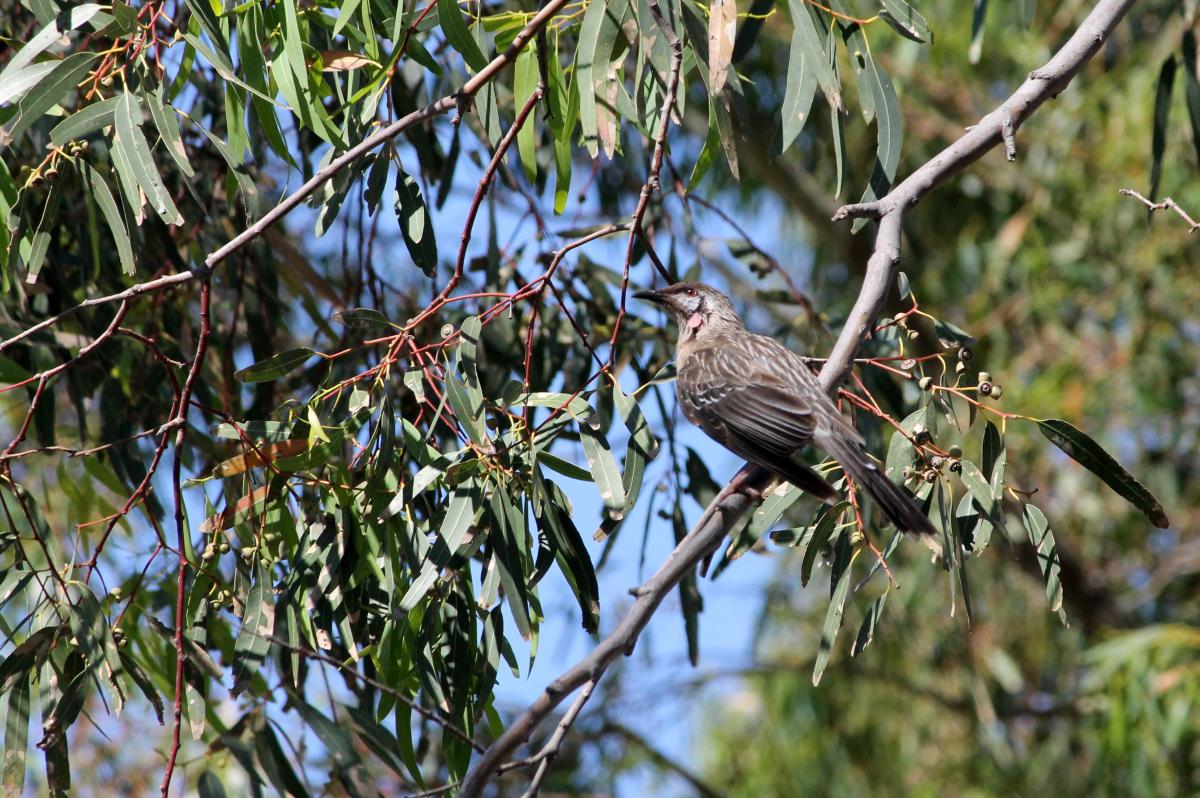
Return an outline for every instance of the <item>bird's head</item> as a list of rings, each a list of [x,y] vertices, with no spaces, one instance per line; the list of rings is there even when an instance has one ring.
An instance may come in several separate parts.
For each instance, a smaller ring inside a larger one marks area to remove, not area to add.
[[[680,282],[659,290],[639,291],[633,296],[660,305],[680,327],[680,342],[706,338],[711,334],[742,330],[744,326],[728,297],[720,291],[706,284],[693,282]]]

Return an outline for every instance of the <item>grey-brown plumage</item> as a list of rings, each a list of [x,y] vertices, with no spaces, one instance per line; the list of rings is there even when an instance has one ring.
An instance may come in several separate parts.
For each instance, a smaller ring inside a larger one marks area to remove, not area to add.
[[[871,496],[897,528],[920,536],[931,549],[940,552],[935,529],[907,491],[888,480],[868,454],[862,438],[841,416],[803,359],[771,338],[747,331],[728,298],[715,288],[700,283],[677,283],[661,290],[640,292],[634,295],[662,306],[680,326],[677,348],[677,397],[685,416],[714,439],[748,461],[769,470],[827,502],[837,496],[835,489],[810,467],[794,458],[797,451],[811,443],[829,453],[859,486]]]

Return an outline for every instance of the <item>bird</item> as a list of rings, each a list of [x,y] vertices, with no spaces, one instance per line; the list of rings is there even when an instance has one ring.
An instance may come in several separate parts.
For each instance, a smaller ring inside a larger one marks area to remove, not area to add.
[[[861,489],[871,496],[895,527],[918,538],[936,554],[940,554],[939,533],[908,492],[888,479],[868,453],[863,438],[842,416],[803,358],[774,339],[748,331],[729,298],[713,286],[696,282],[679,282],[661,289],[636,292],[633,297],[659,305],[679,327],[675,364],[677,400],[686,418],[727,449],[830,504],[839,493],[811,467],[796,458],[796,453],[810,443],[830,454]]]

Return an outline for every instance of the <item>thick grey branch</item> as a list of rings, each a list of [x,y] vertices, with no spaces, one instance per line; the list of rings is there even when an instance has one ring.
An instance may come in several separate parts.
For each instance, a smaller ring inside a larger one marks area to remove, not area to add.
[[[959,139],[914,172],[879,202],[847,206],[835,213],[834,220],[863,216],[880,219],[875,247],[860,294],[820,376],[822,386],[832,393],[844,380],[883,303],[901,256],[901,215],[932,190],[1004,140],[1006,126],[1012,133],[1043,103],[1063,90],[1082,66],[1101,46],[1136,0],[1100,0],[1072,36],[1044,67],[1034,72],[1012,96]],[[746,465],[720,493],[658,571],[633,593],[638,598],[623,620],[591,652],[549,684],[542,693],[481,756],[462,784],[460,798],[477,798],[490,778],[564,699],[587,682],[596,682],[619,655],[631,652],[645,626],[664,598],[708,553],[718,547],[735,521],[755,503],[743,490],[763,485],[765,473]]]

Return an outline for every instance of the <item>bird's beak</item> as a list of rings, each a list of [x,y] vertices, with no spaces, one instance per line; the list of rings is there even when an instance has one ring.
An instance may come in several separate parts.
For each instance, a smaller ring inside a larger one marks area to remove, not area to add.
[[[666,300],[665,295],[657,291],[649,290],[635,292],[633,295],[635,298],[659,304],[665,304]]]

